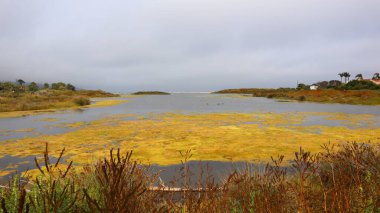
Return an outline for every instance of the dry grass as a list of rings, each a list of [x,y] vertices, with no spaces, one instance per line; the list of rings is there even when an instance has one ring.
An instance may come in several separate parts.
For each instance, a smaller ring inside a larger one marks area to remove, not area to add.
[[[115,97],[116,95],[108,93],[101,91],[95,91],[85,90],[81,91],[59,90],[41,90],[35,93],[0,93],[0,112],[28,111],[35,110],[53,109],[68,108],[78,106],[82,106],[91,104],[89,98],[100,97]]]

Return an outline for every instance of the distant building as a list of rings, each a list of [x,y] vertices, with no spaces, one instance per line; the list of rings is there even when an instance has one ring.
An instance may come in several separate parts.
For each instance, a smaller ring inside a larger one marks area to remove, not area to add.
[[[310,90],[318,90],[319,86],[314,84],[310,86]]]
[[[369,79],[369,81],[370,81],[377,85],[380,85],[380,79]]]

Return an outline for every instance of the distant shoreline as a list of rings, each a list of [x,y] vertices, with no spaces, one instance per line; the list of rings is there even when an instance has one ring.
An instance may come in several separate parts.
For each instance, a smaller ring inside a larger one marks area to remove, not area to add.
[[[268,89],[246,88],[241,88],[239,89],[227,89],[214,92],[212,94],[248,94],[253,96],[251,97],[262,97],[286,100],[290,100],[305,101],[321,103],[335,103],[357,105],[380,105],[380,91],[376,90],[342,90],[332,89],[310,90],[284,89]]]

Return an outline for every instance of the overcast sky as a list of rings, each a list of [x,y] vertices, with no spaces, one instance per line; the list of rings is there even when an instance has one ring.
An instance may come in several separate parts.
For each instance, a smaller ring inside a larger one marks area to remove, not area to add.
[[[251,87],[294,87],[297,82],[312,83],[322,80],[339,79],[337,73],[346,71],[354,75],[361,73],[367,77],[380,70],[380,0],[374,0],[222,0],[138,0],[134,1],[58,0],[0,0],[0,81],[21,78],[26,81],[47,82],[70,82],[82,88],[101,89],[117,92],[144,90],[187,91],[211,91],[226,88]]]

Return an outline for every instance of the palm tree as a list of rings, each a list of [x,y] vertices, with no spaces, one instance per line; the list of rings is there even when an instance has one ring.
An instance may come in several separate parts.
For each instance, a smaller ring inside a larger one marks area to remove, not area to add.
[[[341,73],[344,78],[344,83],[348,82],[347,81],[347,72],[342,72],[344,73]]]
[[[348,81],[349,83],[350,79],[351,74],[347,72],[346,71],[346,76],[344,76],[348,79],[347,83]]]
[[[355,78],[358,80],[363,80],[363,75],[361,74],[357,74]]]
[[[341,80],[342,83],[343,81],[344,74],[342,73],[337,74],[340,76]]]
[[[351,75],[349,74],[351,73],[346,72],[342,72],[344,73],[341,73],[345,80],[345,84],[346,83],[349,81]]]
[[[380,78],[380,74],[378,73],[376,73],[374,74],[372,79],[375,80],[379,80]]]
[[[26,82],[21,79],[18,79],[17,81],[20,85],[21,86]]]

